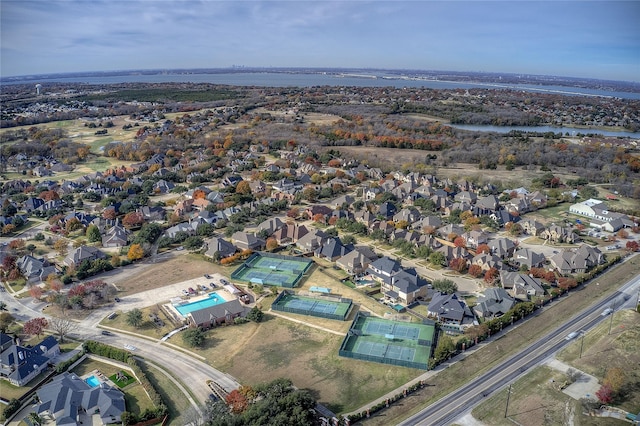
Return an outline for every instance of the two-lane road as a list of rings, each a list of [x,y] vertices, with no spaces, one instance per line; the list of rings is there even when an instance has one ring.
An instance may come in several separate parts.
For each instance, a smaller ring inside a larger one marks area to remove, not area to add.
[[[588,330],[606,318],[601,315],[603,310],[612,306],[618,309],[622,307],[632,307],[636,301],[638,288],[640,288],[640,274],[621,287],[619,291],[586,309],[521,351],[505,360],[428,407],[399,424],[404,426],[423,425],[447,425],[452,423],[464,413],[472,408],[489,395],[510,383],[529,369],[539,364],[570,342],[566,337],[570,332]]]

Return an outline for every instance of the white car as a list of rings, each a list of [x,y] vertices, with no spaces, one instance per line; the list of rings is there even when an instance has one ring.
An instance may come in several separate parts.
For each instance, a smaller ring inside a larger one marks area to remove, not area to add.
[[[571,340],[578,336],[579,333],[577,332],[570,332],[565,338],[565,340]]]
[[[613,314],[613,310],[612,308],[608,308],[603,311],[602,310],[601,316],[607,316],[611,314],[612,312]]]

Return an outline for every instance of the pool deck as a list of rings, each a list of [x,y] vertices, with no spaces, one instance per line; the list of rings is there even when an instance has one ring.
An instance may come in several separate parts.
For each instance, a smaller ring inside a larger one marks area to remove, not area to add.
[[[92,376],[96,377],[100,383],[105,383],[112,387],[119,388],[112,381],[99,370],[97,369],[96,369],[82,376],[80,376],[81,379],[86,382],[86,379]]]

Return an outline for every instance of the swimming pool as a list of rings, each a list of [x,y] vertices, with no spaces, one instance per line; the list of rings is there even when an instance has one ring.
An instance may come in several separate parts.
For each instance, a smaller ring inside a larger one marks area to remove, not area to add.
[[[185,317],[191,312],[203,309],[209,307],[217,305],[225,302],[225,300],[216,293],[208,293],[208,298],[204,299],[194,302],[177,305],[175,307],[181,315]]]
[[[100,382],[98,378],[94,375],[91,376],[85,379],[85,381],[90,387],[94,388],[99,386],[100,384]]]

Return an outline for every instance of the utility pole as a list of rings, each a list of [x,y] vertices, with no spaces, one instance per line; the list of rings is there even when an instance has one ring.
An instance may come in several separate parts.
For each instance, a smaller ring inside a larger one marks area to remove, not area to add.
[[[584,330],[581,330],[582,336],[580,349],[580,353],[579,358],[581,358],[583,350],[584,339],[585,335],[586,334]]]
[[[507,395],[506,405],[505,410],[504,418],[507,418],[508,406],[509,406],[510,396],[512,387],[512,383],[511,385],[510,383]]]
[[[608,334],[610,335],[611,333],[613,317],[615,312],[615,302],[613,302],[612,305],[612,310],[611,314],[610,323]]]

